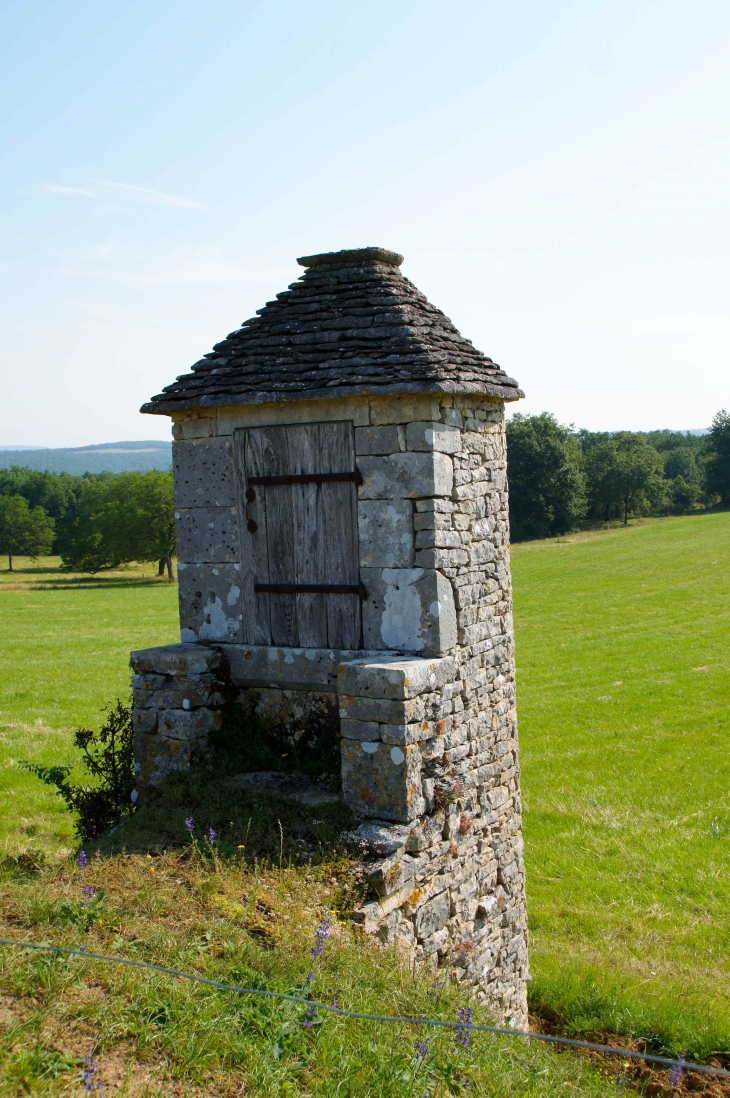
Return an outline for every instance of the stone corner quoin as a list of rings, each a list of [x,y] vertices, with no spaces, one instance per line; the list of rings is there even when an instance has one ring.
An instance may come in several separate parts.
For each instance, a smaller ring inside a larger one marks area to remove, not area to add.
[[[298,392],[223,392],[206,364],[201,385],[176,382],[158,408],[173,417],[181,644],[133,652],[135,753],[140,794],[208,753],[210,733],[221,728],[223,704],[235,695],[246,712],[272,716],[298,728],[310,713],[337,724],[341,738],[342,796],[361,821],[351,837],[361,852],[373,895],[355,915],[368,932],[405,945],[420,962],[449,965],[509,1025],[526,1028],[527,943],[509,559],[508,501],[503,403],[520,392],[484,355],[478,369],[465,352],[450,378],[420,378],[412,384],[349,385],[346,365]],[[380,248],[373,259],[366,249],[313,261],[276,314],[265,337],[292,353],[292,313],[309,347],[341,323],[359,348],[369,329],[390,355],[405,354],[417,322],[414,289]],[[443,343],[463,338],[420,294],[417,307]],[[260,339],[255,319],[238,332],[242,378],[249,345]],[[319,309],[321,328],[303,331]],[[413,315],[395,299],[403,292]]]

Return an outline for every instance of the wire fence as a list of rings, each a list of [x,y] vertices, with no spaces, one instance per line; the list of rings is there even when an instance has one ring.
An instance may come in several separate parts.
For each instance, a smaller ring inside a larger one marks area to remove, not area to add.
[[[553,1035],[480,1024],[473,1022],[455,1021],[418,1017],[380,1015],[354,1011],[300,996],[265,989],[249,988],[212,980],[194,973],[188,973],[152,963],[133,959],[89,952],[84,947],[72,948],[4,939],[0,939],[0,946],[5,946],[75,956],[85,960],[98,961],[153,971],[165,975],[194,982],[223,991],[240,995],[264,997],[303,1005],[310,1011],[314,1010],[361,1021],[433,1027],[463,1032],[466,1027],[470,1033],[482,1032],[502,1036],[506,1036],[597,1052],[603,1054],[655,1064],[665,1069],[678,1069],[684,1072],[691,1071],[730,1079],[730,1070],[659,1055]]]

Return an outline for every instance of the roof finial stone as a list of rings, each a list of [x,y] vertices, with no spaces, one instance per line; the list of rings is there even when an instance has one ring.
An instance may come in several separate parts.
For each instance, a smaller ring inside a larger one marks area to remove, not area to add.
[[[297,263],[302,266],[308,268],[327,265],[332,266],[358,266],[365,262],[380,262],[396,267],[400,267],[404,260],[404,256],[384,248],[373,246],[353,249],[344,249],[339,251],[323,253],[298,258]]]

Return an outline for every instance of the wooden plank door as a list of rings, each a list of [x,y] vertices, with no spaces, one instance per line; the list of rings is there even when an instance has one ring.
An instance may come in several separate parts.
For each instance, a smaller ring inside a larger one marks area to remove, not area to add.
[[[320,486],[316,484],[292,485],[292,500],[295,533],[293,582],[300,584],[324,584],[329,582],[325,565],[326,549],[324,540],[325,526],[324,497]],[[327,594],[306,593],[296,595],[296,606],[298,645],[302,647],[328,647],[327,612]],[[299,474],[328,471],[322,468],[320,423],[289,427],[291,472]]]
[[[327,584],[357,585],[360,581],[356,486],[351,482],[329,482],[321,486],[324,533],[323,555],[326,562]],[[328,594],[327,599],[327,632],[330,648],[357,649],[361,647],[361,603],[359,595],[343,594]],[[320,438],[320,452],[323,471],[343,472],[355,469],[354,435],[353,424],[322,424],[322,428],[347,427],[349,431],[322,430]]]
[[[351,474],[355,471],[354,430],[350,421],[241,429],[234,433],[240,510],[243,634],[244,643],[301,647],[325,647],[353,649],[361,648],[361,605],[358,593],[261,592],[254,589],[261,584],[358,586],[359,582],[356,487],[353,481],[315,483],[249,484],[250,477],[339,473]]]

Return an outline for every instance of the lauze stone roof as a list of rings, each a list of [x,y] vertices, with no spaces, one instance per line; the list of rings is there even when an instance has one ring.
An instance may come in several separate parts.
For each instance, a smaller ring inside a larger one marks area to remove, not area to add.
[[[398,269],[404,257],[381,248],[372,247],[299,258],[298,262],[307,269],[299,279],[235,331],[143,407],[142,412],[165,414],[200,407],[255,403],[283,399],[417,391],[482,392],[510,402],[523,396],[518,384],[460,334],[449,319],[429,301]]]

